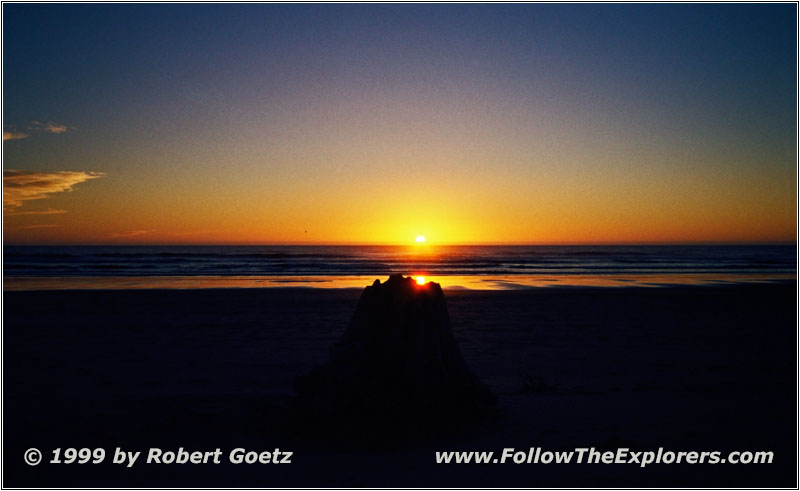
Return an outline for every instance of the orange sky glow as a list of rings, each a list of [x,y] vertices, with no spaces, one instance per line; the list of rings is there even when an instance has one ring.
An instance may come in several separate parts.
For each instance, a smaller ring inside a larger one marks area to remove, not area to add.
[[[67,22],[62,14],[11,5],[3,21],[11,44],[27,48],[5,52],[3,232],[7,244],[410,244],[421,234],[432,244],[580,244],[742,242],[794,242],[796,234],[796,45],[792,6],[757,10],[771,20],[758,30],[736,6],[695,9],[677,6],[622,9],[634,20],[608,30],[595,20],[614,9],[560,6],[273,7],[187,8],[168,30],[154,20],[160,7],[102,7],[107,42],[95,43],[95,25]],[[677,12],[704,27],[673,37],[663,15]],[[55,55],[38,39],[58,34],[51,29],[63,29],[69,42]],[[152,39],[125,38],[128,24],[152,30]],[[586,21],[580,35],[568,27]],[[196,29],[206,21],[215,26],[211,31]]]

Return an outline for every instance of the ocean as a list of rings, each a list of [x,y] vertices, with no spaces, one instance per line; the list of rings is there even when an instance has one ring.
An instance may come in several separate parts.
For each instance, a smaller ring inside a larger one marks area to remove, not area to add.
[[[446,288],[507,289],[554,285],[624,286],[629,285],[654,286],[669,284],[767,281],[796,279],[797,259],[795,245],[557,246],[421,246],[4,246],[4,290],[84,288],[184,288],[298,286],[307,287],[360,287],[395,273],[424,277],[428,281],[439,281]]]

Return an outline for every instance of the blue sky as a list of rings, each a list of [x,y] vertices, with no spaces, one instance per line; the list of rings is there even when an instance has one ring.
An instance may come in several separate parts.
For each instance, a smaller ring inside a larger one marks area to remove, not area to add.
[[[76,240],[67,229],[92,242],[129,228],[150,231],[163,241],[184,224],[188,232],[215,228],[190,214],[192,208],[229,224],[208,240],[293,241],[310,226],[322,231],[315,241],[392,240],[393,234],[375,223],[381,219],[340,204],[349,195],[371,200],[396,181],[399,189],[423,189],[428,201],[414,205],[405,219],[398,210],[385,210],[403,235],[417,223],[462,241],[556,241],[574,237],[596,217],[581,210],[594,207],[614,216],[606,231],[593,229],[586,240],[634,240],[619,231],[643,226],[642,240],[689,240],[710,222],[720,223],[720,241],[793,236],[794,188],[784,184],[794,180],[796,119],[796,4],[463,4],[284,5],[270,4],[3,4],[4,130],[29,136],[4,143],[5,168],[47,173],[86,171],[105,175],[47,199],[75,202],[55,226],[23,230],[20,240]],[[664,213],[677,190],[705,219],[677,234],[666,222],[685,219]],[[122,195],[131,210],[118,210],[119,223],[96,209]],[[497,219],[475,211],[488,209],[510,218],[506,225],[477,234]],[[444,212],[427,221],[431,209],[456,206],[467,195],[464,214]],[[336,209],[338,232],[324,227],[331,217],[306,208]],[[761,219],[732,203],[736,196],[755,205]],[[253,227],[238,218],[245,209],[259,218]],[[66,126],[56,135],[31,123]],[[173,209],[175,219],[154,218],[153,213]],[[771,224],[768,232],[752,228],[765,217]],[[524,197],[528,194],[541,194],[543,202]],[[723,225],[736,233],[722,234]]]

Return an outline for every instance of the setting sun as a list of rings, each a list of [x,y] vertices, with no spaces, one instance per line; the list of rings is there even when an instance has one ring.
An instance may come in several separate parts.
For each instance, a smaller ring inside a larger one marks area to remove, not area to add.
[[[416,237],[416,242],[418,243],[422,243],[426,242],[426,240],[425,236],[421,235],[420,235]]]
[[[425,283],[425,277],[423,276],[417,276],[416,279],[417,284],[420,285],[424,285]]]

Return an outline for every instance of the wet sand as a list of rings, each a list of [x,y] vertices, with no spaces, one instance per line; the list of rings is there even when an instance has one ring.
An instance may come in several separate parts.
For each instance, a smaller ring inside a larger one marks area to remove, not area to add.
[[[644,288],[600,288],[572,287],[501,291],[446,291],[452,327],[467,364],[497,395],[498,414],[453,434],[377,442],[310,434],[292,412],[292,379],[325,360],[329,346],[344,332],[361,290],[328,290],[307,288],[4,292],[4,487],[33,486],[262,486],[433,486],[437,487],[480,486],[759,486],[796,487],[796,281],[770,284]],[[435,465],[435,450],[501,451],[505,446],[525,450],[533,446],[555,451],[583,447],[686,451],[768,450],[775,453],[774,464],[748,465],[578,465]],[[144,452],[151,447],[207,451],[222,448],[223,465],[146,465],[140,461],[130,470],[107,462],[97,465],[24,465],[22,453],[32,446],[48,452],[57,447],[103,447],[108,451],[116,447]],[[230,449],[293,450],[292,465],[233,465],[225,462]]]

